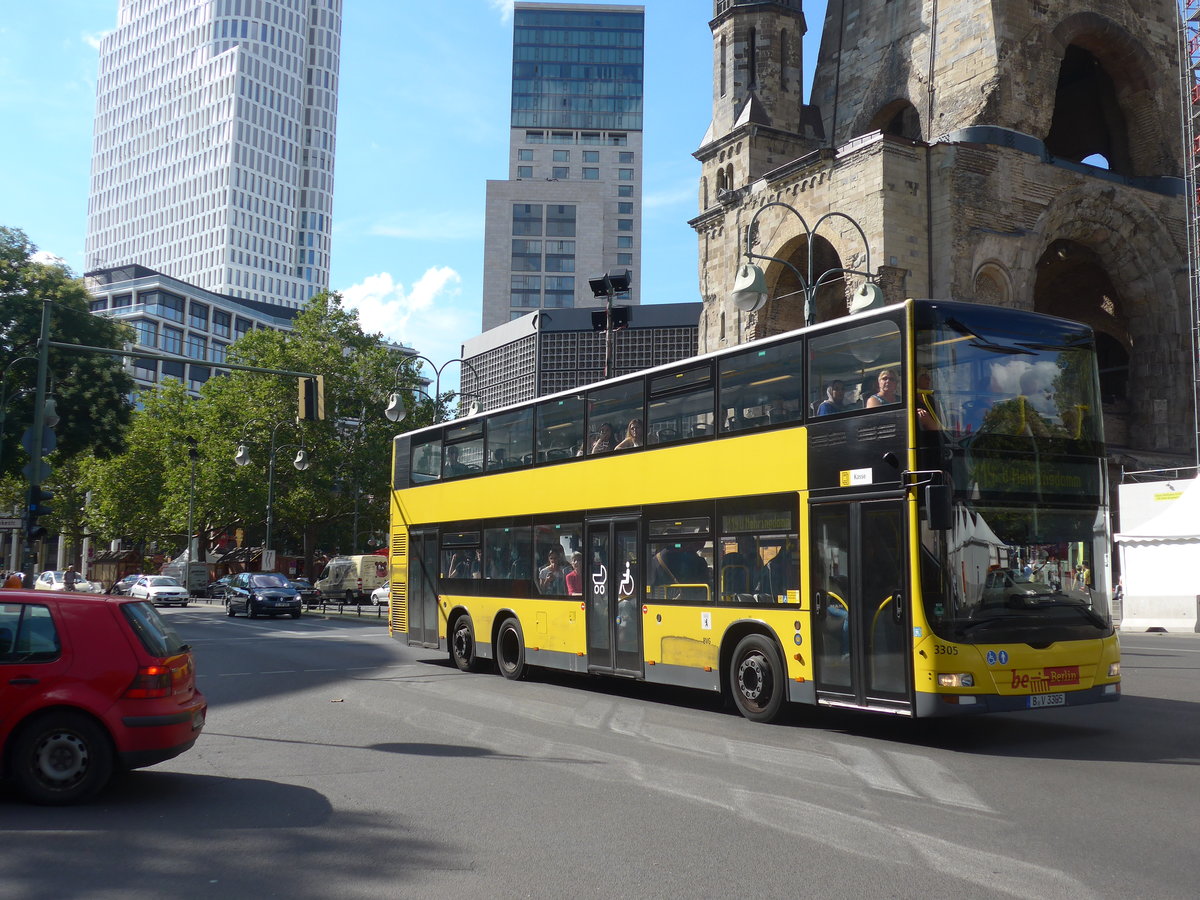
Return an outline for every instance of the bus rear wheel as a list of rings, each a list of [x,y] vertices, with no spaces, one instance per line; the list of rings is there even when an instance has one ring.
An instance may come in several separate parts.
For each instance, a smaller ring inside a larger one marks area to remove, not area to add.
[[[781,712],[786,695],[786,680],[783,664],[773,643],[761,635],[752,634],[745,637],[736,645],[730,667],[730,688],[735,703],[740,713],[750,721],[768,723],[775,721]]]
[[[501,624],[497,632],[496,649],[496,660],[500,673],[508,680],[519,680],[524,676],[526,667],[523,636],[519,622],[515,617],[508,617]]]
[[[449,653],[451,660],[460,671],[467,672],[474,672],[479,670],[479,661],[477,656],[473,624],[469,616],[464,614],[460,616],[454,621],[451,631]]]

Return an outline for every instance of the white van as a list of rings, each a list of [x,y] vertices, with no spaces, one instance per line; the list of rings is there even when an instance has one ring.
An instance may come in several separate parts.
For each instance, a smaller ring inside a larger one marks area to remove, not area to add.
[[[388,557],[375,554],[354,556],[340,556],[330,559],[314,586],[319,589],[326,601],[360,604],[367,601],[372,591],[388,581]]]

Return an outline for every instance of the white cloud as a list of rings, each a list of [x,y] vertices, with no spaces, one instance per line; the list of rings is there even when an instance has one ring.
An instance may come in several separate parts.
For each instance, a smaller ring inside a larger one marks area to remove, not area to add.
[[[430,268],[409,287],[395,280],[389,272],[384,272],[369,276],[357,284],[339,290],[346,306],[357,310],[363,330],[368,333],[382,333],[387,340],[410,344],[419,352],[438,362],[458,357],[461,351],[460,338],[477,330],[471,319],[478,316],[478,310],[464,310],[461,305],[461,277],[454,269],[444,266]]]
[[[488,0],[489,5],[494,9],[500,12],[502,22],[507,22],[511,20],[513,11],[513,0]]]
[[[396,213],[367,226],[366,233],[375,236],[406,239],[439,240],[469,240],[482,239],[482,217],[475,211],[462,211],[446,210],[431,213],[409,212]],[[356,230],[352,222],[347,228]]]
[[[82,41],[93,49],[99,50],[102,39],[113,31],[111,29],[90,33],[84,33],[82,36]]]
[[[682,184],[676,187],[645,193],[643,197],[643,207],[647,209],[656,209],[669,208],[687,204],[693,204],[697,203],[698,185],[693,181],[692,183]]]
[[[61,257],[48,251],[40,250],[34,253],[30,256],[30,260],[34,262],[52,266],[66,266],[66,261]]]

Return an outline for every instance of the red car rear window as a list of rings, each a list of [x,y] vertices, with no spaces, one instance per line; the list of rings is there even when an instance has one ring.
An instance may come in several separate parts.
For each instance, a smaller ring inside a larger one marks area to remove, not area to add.
[[[122,613],[145,648],[151,655],[160,658],[169,658],[185,651],[187,647],[176,632],[165,622],[151,603],[141,601],[122,604]]]

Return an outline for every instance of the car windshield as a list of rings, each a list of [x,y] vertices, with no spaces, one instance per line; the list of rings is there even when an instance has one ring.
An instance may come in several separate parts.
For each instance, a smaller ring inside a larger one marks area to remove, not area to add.
[[[182,587],[181,583],[173,577],[165,576],[156,576],[148,580],[148,584],[151,586],[174,587]]]
[[[269,574],[259,573],[250,576],[250,586],[258,588],[283,587],[289,587],[288,581],[284,576],[277,574]]]

